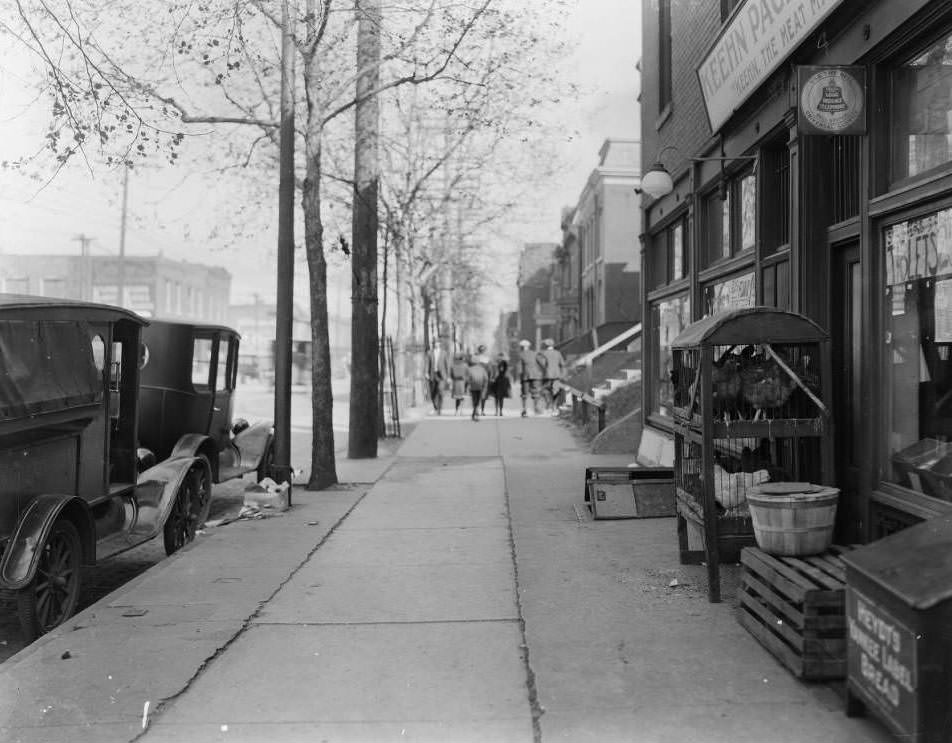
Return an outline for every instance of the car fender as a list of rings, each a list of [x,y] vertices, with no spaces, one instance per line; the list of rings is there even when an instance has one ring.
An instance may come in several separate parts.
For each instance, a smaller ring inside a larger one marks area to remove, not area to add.
[[[206,473],[211,483],[211,469],[207,458],[200,456],[180,456],[167,459],[153,466],[139,475],[135,490],[138,514],[131,536],[137,542],[152,538],[162,530],[171,511],[174,499],[186,475],[193,465],[199,463],[206,469]]]
[[[185,434],[179,438],[166,461],[170,461],[185,457],[194,457],[206,450],[211,451],[215,449],[214,442],[211,437],[206,434],[194,433]],[[207,453],[206,457],[211,458]]]
[[[250,471],[257,468],[270,442],[273,438],[273,424],[269,421],[260,421],[253,424],[233,437],[232,441],[239,453],[241,470]]]
[[[21,517],[0,559],[0,587],[12,590],[17,590],[29,584],[34,578],[40,554],[40,547],[44,545],[54,524],[62,514],[71,520],[77,528],[81,539],[84,565],[95,564],[95,524],[91,513],[85,501],[78,497],[66,494],[44,494],[34,498]]]

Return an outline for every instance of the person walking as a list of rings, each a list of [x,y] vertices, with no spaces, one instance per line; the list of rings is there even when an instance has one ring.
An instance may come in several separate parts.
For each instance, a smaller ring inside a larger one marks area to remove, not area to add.
[[[435,412],[438,416],[442,413],[443,396],[450,379],[450,370],[449,357],[442,340],[437,339],[428,352],[426,358],[426,375],[431,402]]]
[[[493,377],[493,366],[487,351],[486,345],[478,345],[477,352],[473,358],[480,364],[481,364],[486,372],[488,381],[491,384]],[[480,405],[480,414],[485,416],[485,407],[486,401],[489,395],[488,388],[484,393]]]
[[[504,353],[500,353],[497,358],[493,366],[492,376],[490,384],[490,392],[495,401],[495,412],[496,416],[502,416],[505,399],[511,395],[511,381],[509,373],[509,362]]]
[[[561,384],[565,377],[566,367],[565,359],[560,351],[554,347],[554,339],[548,338],[543,341],[543,350],[539,352],[539,360],[543,370],[542,388],[544,401],[547,412],[554,412],[557,408],[557,402],[561,389]]]
[[[530,340],[524,339],[520,341],[520,352],[518,362],[518,377],[520,382],[522,407],[521,416],[528,417],[527,400],[531,397],[533,405],[533,412],[537,415],[541,414],[541,387],[543,372],[539,362],[540,355],[532,351]]]
[[[456,416],[460,414],[461,406],[468,393],[468,365],[466,361],[466,355],[460,352],[455,355],[453,362],[450,368],[450,375],[451,394],[454,399]]]
[[[482,413],[481,406],[485,404],[485,398],[487,394],[489,382],[489,375],[485,364],[480,360],[479,355],[473,355],[470,360],[467,372],[467,383],[472,401],[472,420],[478,422],[478,418]]]

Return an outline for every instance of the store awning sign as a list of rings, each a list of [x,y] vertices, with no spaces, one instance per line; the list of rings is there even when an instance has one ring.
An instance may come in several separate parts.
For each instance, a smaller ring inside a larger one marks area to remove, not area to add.
[[[819,25],[842,0],[746,0],[740,3],[698,68],[697,73],[707,113],[713,131],[718,131],[739,106],[743,104],[765,79],[779,67],[809,34],[813,32]]]
[[[860,66],[797,66],[798,113],[798,129],[801,134],[810,135],[864,134],[866,130],[866,97],[865,93],[866,69]]]

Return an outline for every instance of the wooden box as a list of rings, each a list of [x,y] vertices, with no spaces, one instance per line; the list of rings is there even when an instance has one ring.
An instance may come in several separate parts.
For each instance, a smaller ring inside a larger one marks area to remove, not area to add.
[[[584,499],[591,511],[594,519],[648,518],[671,516],[675,515],[674,477],[672,468],[656,467],[588,467],[585,473],[585,486]]]
[[[757,548],[744,548],[741,553],[742,574],[741,579],[739,621],[755,638],[797,677],[806,680],[839,679],[846,675],[845,566],[840,556],[848,548],[833,546],[824,554],[805,557],[772,556]]]

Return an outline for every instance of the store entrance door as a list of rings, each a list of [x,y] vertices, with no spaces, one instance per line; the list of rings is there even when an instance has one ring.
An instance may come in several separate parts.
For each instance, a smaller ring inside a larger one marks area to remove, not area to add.
[[[863,534],[855,533],[863,519],[859,485],[863,443],[863,419],[861,405],[861,386],[862,290],[859,242],[852,240],[846,243],[834,245],[832,250],[833,274],[831,283],[832,297],[831,330],[834,395],[833,421],[835,429],[835,442],[836,482],[841,491],[840,506],[837,512],[836,539],[841,540],[862,541]]]

